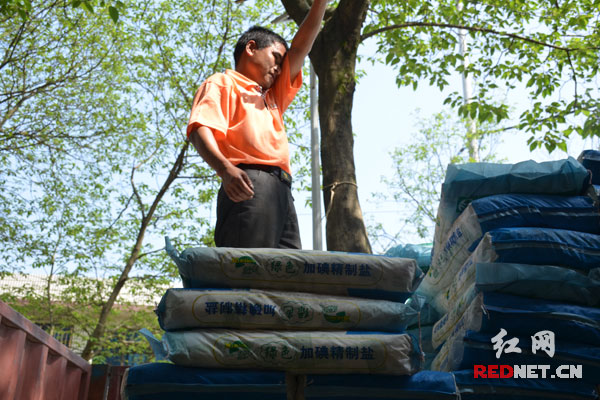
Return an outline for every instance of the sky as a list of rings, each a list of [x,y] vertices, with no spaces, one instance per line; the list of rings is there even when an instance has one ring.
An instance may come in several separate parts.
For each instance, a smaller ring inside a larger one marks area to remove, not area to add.
[[[392,68],[381,64],[373,65],[364,57],[358,67],[367,73],[359,80],[355,94],[352,121],[355,138],[354,151],[359,199],[366,224],[381,222],[388,233],[395,234],[403,229],[402,210],[407,206],[391,201],[377,202],[372,199],[372,193],[384,191],[385,187],[381,182],[381,176],[390,175],[392,168],[392,161],[389,153],[394,148],[410,142],[413,135],[417,133],[415,113],[419,110],[419,118],[427,118],[449,107],[442,104],[447,94],[453,91],[462,92],[462,81],[458,76],[450,85],[455,85],[442,93],[436,88],[421,83],[416,92],[411,88],[398,88],[395,83],[395,73]],[[583,141],[579,138],[569,141],[568,154],[556,149],[551,155],[545,150],[530,151],[526,142],[529,134],[514,132],[504,134],[496,148],[497,155],[511,164],[531,159],[537,162],[563,159],[569,156],[577,158],[581,151],[592,146],[598,147],[598,141]],[[310,193],[295,193],[303,249],[313,249],[312,220],[312,210],[304,206],[306,198],[310,198]],[[517,115],[528,106],[529,102],[524,94],[517,93],[510,98]],[[405,231],[400,236],[400,244],[432,242],[418,237],[415,233]],[[362,54],[369,55],[375,51],[375,43],[370,41],[362,49]],[[375,244],[373,253],[383,253],[386,249]],[[322,248],[326,248],[324,227],[326,222],[323,219]],[[308,77],[304,80],[308,85]]]

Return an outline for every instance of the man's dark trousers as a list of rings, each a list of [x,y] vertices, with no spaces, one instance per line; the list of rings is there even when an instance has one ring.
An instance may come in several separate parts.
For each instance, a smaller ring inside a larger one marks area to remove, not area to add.
[[[264,248],[286,248],[301,249],[301,243],[298,222],[290,187],[274,173],[250,168],[244,168],[254,186],[254,197],[246,201],[235,203],[228,198],[222,186],[219,191],[217,202],[217,221],[215,231],[215,244],[219,247]]]

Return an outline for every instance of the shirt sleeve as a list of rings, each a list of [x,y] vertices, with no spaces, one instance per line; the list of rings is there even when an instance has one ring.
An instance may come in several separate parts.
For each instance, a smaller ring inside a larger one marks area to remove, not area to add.
[[[231,85],[227,85],[225,80],[218,82],[211,81],[210,78],[202,84],[196,93],[193,103],[187,129],[188,138],[192,131],[196,129],[200,126],[206,126],[212,129],[215,135],[226,135],[229,126],[230,104],[230,92],[232,89]]]
[[[273,90],[273,94],[278,107],[283,114],[293,100],[302,85],[302,72],[301,70],[293,80],[290,76],[290,71],[289,60],[286,55],[282,64],[282,71],[274,85]]]

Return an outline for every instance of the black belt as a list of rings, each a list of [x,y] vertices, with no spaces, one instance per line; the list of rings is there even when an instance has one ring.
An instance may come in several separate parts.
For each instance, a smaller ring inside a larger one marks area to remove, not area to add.
[[[292,176],[284,170],[279,167],[275,166],[266,165],[258,164],[238,164],[237,167],[241,169],[250,169],[259,170],[271,173],[280,179],[284,183],[291,188]]]

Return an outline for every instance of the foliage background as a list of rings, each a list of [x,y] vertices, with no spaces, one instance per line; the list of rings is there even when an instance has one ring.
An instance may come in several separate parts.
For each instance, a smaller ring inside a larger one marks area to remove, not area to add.
[[[76,326],[85,357],[101,361],[107,357],[141,350],[128,341],[114,340],[144,326],[161,335],[151,306],[167,287],[177,284],[178,272],[162,250],[165,236],[172,236],[178,247],[212,245],[210,208],[220,182],[185,142],[185,128],[195,90],[207,76],[231,67],[233,45],[252,20],[268,25],[281,7],[276,1],[257,1],[253,8],[222,0],[194,4],[168,1],[78,2],[52,1],[5,3],[0,23],[2,62],[0,66],[0,249],[2,274],[34,273],[45,277],[47,290],[33,290],[27,285],[1,296],[19,310],[52,330],[54,326]],[[306,146],[298,121],[305,121],[307,92],[303,90],[287,115],[287,129],[296,148],[294,163],[305,165]],[[141,291],[148,306],[143,312],[128,312],[125,306],[140,302]],[[274,28],[289,38],[292,24],[280,24]],[[121,295],[124,287],[130,296]],[[302,172],[295,178],[302,182]]]
[[[208,75],[231,66],[231,47],[241,32],[254,23],[269,25],[291,40],[294,23],[270,24],[284,9],[278,0],[183,2],[151,0],[134,1],[0,0],[0,249],[2,274],[34,273],[45,276],[46,290],[31,290],[27,285],[0,296],[30,317],[50,326],[76,325],[83,336],[83,356],[101,361],[111,354],[128,354],[131,344],[112,340],[144,326],[160,334],[152,313],[136,313],[134,318],[115,305],[132,305],[121,293],[125,289],[155,300],[178,276],[162,249],[164,235],[170,235],[178,248],[196,245],[212,245],[211,209],[218,182],[185,141],[184,131],[194,90]],[[366,55],[373,63],[384,64],[396,70],[396,86],[418,89],[430,85],[447,93],[445,106],[454,111],[417,126],[417,140],[402,149],[392,149],[394,173],[386,178],[386,196],[398,201],[397,209],[408,208],[408,223],[425,238],[431,233],[426,229],[445,162],[462,160],[461,118],[478,120],[481,144],[492,145],[498,132],[529,135],[529,149],[564,150],[570,137],[599,137],[598,68],[600,21],[598,0],[531,1],[465,0],[461,11],[454,0],[371,0],[364,23],[358,29],[360,42],[376,41],[377,51]],[[294,149],[293,169],[298,187],[308,190],[307,92],[305,87],[285,118]],[[475,91],[468,103],[450,83],[463,73],[473,77]],[[464,28],[469,36],[468,63],[457,50],[457,28]],[[350,1],[340,0],[327,15],[334,22],[343,18]],[[526,99],[527,108],[512,112],[513,92]],[[375,228],[370,240],[402,240],[396,231],[388,238]],[[349,80],[359,79],[360,73],[350,70]],[[396,125],[390,124],[392,136],[402,130]],[[58,292],[51,289],[63,284],[68,289]]]

